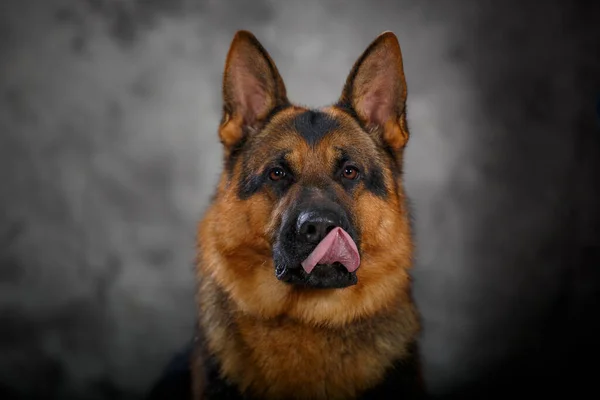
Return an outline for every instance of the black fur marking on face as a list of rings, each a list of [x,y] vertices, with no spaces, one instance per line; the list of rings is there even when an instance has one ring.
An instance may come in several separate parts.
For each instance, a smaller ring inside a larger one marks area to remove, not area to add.
[[[351,191],[355,188],[358,182],[362,181],[366,189],[381,198],[386,198],[388,193],[385,184],[383,171],[379,166],[372,164],[369,166],[367,171],[361,170],[360,166],[353,163],[348,151],[341,148],[337,148],[340,153],[340,157],[336,163],[334,174],[339,176],[342,184],[346,190]],[[346,165],[355,166],[359,169],[360,177],[356,180],[347,180],[342,177],[343,170]]]
[[[367,176],[363,179],[366,189],[374,194],[379,197],[383,198],[387,198],[387,189],[385,185],[383,171],[378,167],[372,166]]]
[[[241,177],[239,185],[238,195],[241,200],[246,200],[258,192],[261,187],[262,187],[265,180],[263,175],[260,175],[252,173],[246,173]]]
[[[313,146],[319,142],[322,138],[330,132],[338,128],[339,124],[337,120],[325,113],[313,110],[309,110],[296,116],[291,122],[292,126],[298,133],[309,145]]]
[[[245,159],[243,170],[247,172],[242,173],[239,186],[238,195],[240,199],[245,200],[256,194],[265,184],[271,184],[272,189],[278,197],[282,197],[284,194],[294,181],[294,178],[290,167],[285,157],[289,151],[283,151],[270,163],[259,173],[249,171],[248,163]],[[269,174],[271,169],[277,167],[282,168],[287,175],[279,181],[271,181],[269,178]]]

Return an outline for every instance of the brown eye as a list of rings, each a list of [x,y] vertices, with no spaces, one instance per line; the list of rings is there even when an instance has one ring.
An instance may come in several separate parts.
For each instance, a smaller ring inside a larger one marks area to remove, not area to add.
[[[285,177],[286,175],[285,171],[281,168],[278,167],[271,169],[269,173],[269,178],[273,181],[277,181]]]
[[[344,169],[343,174],[344,178],[351,180],[355,180],[358,176],[359,172],[357,168],[352,166],[346,166]]]

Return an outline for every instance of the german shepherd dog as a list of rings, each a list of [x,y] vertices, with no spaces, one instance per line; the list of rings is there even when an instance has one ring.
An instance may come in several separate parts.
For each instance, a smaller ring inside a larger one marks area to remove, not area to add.
[[[192,361],[192,382],[194,399],[395,399],[422,398],[423,388],[416,345],[420,322],[412,298],[409,271],[412,262],[413,244],[407,202],[402,180],[403,154],[409,138],[406,116],[407,90],[400,47],[395,34],[386,31],[376,38],[356,62],[335,105],[312,110],[292,103],[287,98],[285,85],[271,57],[252,33],[243,30],[236,33],[226,59],[223,83],[223,114],[218,133],[224,150],[224,167],[212,202],[198,226],[197,299],[199,320]]]

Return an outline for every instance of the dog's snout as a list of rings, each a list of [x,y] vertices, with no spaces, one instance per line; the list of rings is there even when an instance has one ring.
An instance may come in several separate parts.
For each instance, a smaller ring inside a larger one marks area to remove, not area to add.
[[[340,225],[340,216],[336,213],[332,211],[309,211],[300,213],[297,223],[297,230],[298,238],[303,241],[308,243],[315,244],[319,243],[329,232]]]

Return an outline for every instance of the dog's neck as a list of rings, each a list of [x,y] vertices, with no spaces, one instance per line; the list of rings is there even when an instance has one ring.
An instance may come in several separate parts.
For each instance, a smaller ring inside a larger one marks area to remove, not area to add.
[[[400,296],[395,307],[386,309],[372,316],[358,320],[341,327],[314,326],[283,316],[270,319],[263,319],[241,312],[220,288],[212,282],[202,286],[200,302],[202,311],[200,325],[207,342],[208,352],[217,359],[222,373],[241,390],[249,392],[260,398],[352,398],[383,380],[387,369],[396,361],[410,357],[410,348],[415,343],[419,328],[417,313],[408,293]]]

